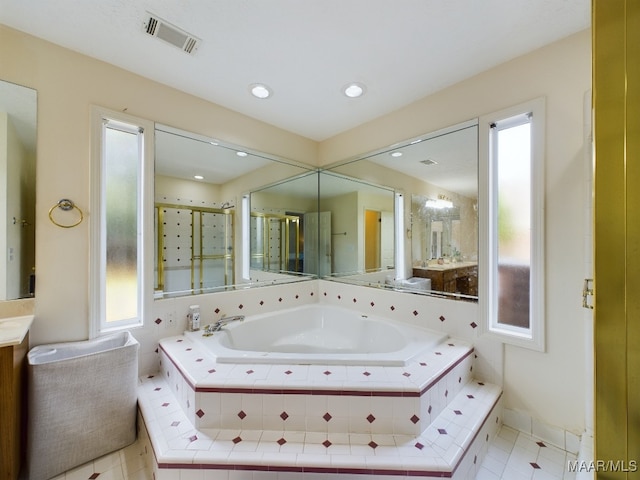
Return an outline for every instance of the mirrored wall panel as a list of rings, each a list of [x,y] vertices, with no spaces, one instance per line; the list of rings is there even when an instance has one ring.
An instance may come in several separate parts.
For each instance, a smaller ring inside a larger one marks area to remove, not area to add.
[[[460,299],[477,300],[478,216],[478,135],[477,120],[473,120],[412,139],[330,166],[322,175],[333,173],[351,177],[364,183],[384,185],[391,191],[402,192],[405,201],[403,218],[393,220],[402,222],[401,229],[397,228],[396,246],[401,245],[406,253],[403,268],[394,268],[393,262],[380,265],[376,272],[359,263],[353,275],[334,275],[341,270],[342,259],[332,269],[332,278],[339,281],[360,282],[367,285],[431,294]],[[350,258],[356,252],[334,241],[332,245],[332,256],[336,259]],[[325,192],[321,181],[319,197],[324,198]],[[357,258],[363,257],[360,251]]]
[[[157,123],[155,134],[155,222],[156,226],[155,297],[160,298],[220,291],[240,287],[245,288],[262,284],[263,278],[243,276],[242,263],[244,256],[243,245],[250,245],[242,236],[250,234],[242,229],[242,199],[248,192],[261,190],[265,186],[315,171],[303,164],[253,151],[217,140]],[[278,281],[297,280],[301,277],[291,276]],[[285,196],[287,189],[285,181],[281,189]],[[256,265],[256,272],[266,267]]]
[[[37,101],[36,90],[0,80],[0,249],[3,253],[0,257],[0,301],[31,297],[35,295],[35,227],[36,177]]]

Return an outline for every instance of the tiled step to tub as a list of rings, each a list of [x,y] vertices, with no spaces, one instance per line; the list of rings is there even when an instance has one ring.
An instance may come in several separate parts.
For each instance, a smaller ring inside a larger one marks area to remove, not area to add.
[[[162,341],[160,347],[162,376],[170,386],[189,421],[197,428],[323,432],[321,433],[389,433],[417,435],[426,429],[469,381],[473,375],[473,347],[464,342],[448,339],[433,350],[425,352],[405,366],[399,367],[291,365],[243,365],[217,364],[185,337],[172,337]]]
[[[142,437],[148,436],[149,454],[156,480],[174,480],[198,470],[208,479],[206,471],[214,471],[224,479],[231,472],[246,471],[255,480],[278,478],[299,478],[304,473],[314,473],[326,476],[339,475],[340,480],[372,478],[383,475],[402,477],[472,479],[478,470],[489,443],[501,423],[501,390],[497,386],[471,381],[465,385],[428,427],[419,435],[268,430],[195,428],[186,416],[167,382],[160,375],[141,380],[139,391],[140,429]]]

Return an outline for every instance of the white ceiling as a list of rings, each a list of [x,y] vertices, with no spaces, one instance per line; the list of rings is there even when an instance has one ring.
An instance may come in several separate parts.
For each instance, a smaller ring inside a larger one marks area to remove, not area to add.
[[[303,136],[320,141],[392,111],[503,62],[567,36],[590,26],[590,0],[203,0],[21,0],[0,0],[0,23],[107,62]],[[142,31],[149,12],[201,39],[198,49],[190,55]],[[269,85],[275,94],[268,100],[257,100],[249,94],[248,85],[259,81]],[[354,80],[366,84],[366,94],[358,99],[349,99],[341,93],[341,87]]]

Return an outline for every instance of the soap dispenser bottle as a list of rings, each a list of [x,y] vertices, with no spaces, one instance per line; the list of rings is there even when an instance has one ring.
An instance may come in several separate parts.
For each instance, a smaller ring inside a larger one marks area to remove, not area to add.
[[[188,331],[198,331],[200,328],[200,309],[199,305],[192,305],[189,307],[188,320]]]

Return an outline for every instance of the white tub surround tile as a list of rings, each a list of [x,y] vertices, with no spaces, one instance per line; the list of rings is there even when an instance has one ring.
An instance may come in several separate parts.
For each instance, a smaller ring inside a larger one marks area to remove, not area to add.
[[[464,341],[448,339],[432,351],[425,352],[403,367],[356,367],[307,365],[241,365],[219,364],[196,344],[184,336],[163,339],[159,345],[161,373],[192,424],[198,428],[222,428],[304,430],[327,432],[419,434],[436,418],[473,376],[473,347]],[[354,376],[359,377],[358,381],[351,381]]]
[[[255,480],[268,480],[273,474],[325,478],[329,475],[339,479],[394,478],[409,476],[420,479],[448,477],[462,480],[475,477],[490,442],[502,422],[502,394],[499,386],[473,379],[475,353],[469,342],[450,338],[406,364],[398,367],[321,365],[242,365],[220,364],[187,338],[182,336],[163,339],[159,347],[161,371],[141,380],[139,395],[139,408],[152,445],[155,480],[172,479],[178,470],[180,479],[202,474],[228,479],[242,471]]]
[[[157,480],[171,479],[179,470],[181,479],[192,473],[197,474],[218,472],[225,478],[233,472],[244,471],[253,473],[249,478],[266,478],[274,473],[288,473],[302,475],[319,474],[321,479],[334,474],[341,478],[396,478],[400,476],[411,476],[415,478],[474,478],[490,442],[501,423],[501,392],[498,387],[471,381],[465,385],[442,413],[419,435],[298,431],[207,428],[195,428],[181,408],[171,408],[172,403],[178,403],[167,380],[160,375],[141,379],[139,404],[144,432],[148,432],[153,455],[154,473]],[[470,425],[479,425],[475,431]]]

